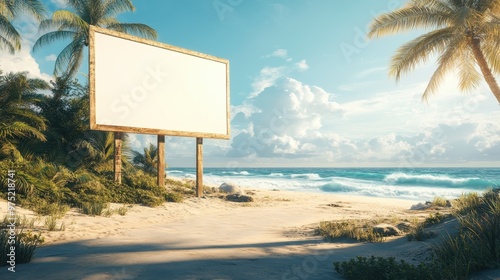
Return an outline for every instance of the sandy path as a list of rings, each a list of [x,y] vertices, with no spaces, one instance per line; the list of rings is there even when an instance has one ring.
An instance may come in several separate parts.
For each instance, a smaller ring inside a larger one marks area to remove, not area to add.
[[[256,191],[254,203],[242,204],[226,202],[217,198],[191,199],[179,204],[169,204],[156,208],[134,206],[126,216],[115,215],[109,218],[83,216],[74,212],[68,214],[65,219],[68,225],[66,231],[47,233],[48,243],[37,250],[33,263],[16,266],[17,273],[8,273],[5,266],[0,270],[1,279],[196,279],[334,279],[339,276],[333,271],[332,262],[349,258],[361,254],[387,255],[405,246],[416,246],[402,238],[379,244],[353,243],[329,243],[316,236],[309,234],[319,221],[355,218],[375,218],[408,215],[407,210],[415,201],[345,196],[340,195],[285,192]]]

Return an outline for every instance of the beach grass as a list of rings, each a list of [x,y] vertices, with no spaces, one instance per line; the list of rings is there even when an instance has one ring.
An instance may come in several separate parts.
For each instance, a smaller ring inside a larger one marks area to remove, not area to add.
[[[424,228],[444,221],[450,217],[458,220],[459,230],[457,234],[447,234],[438,242],[432,246],[433,257],[431,262],[423,262],[417,266],[404,264],[404,261],[397,262],[392,258],[371,257],[370,259],[361,257],[341,262],[334,262],[335,270],[348,279],[373,279],[375,271],[384,271],[388,273],[383,279],[402,279],[400,275],[406,275],[403,279],[465,279],[473,272],[500,266],[500,196],[494,190],[489,190],[481,195],[474,193],[464,194],[452,202],[452,215],[445,215],[438,213],[432,214],[423,222],[418,224],[408,235],[409,240],[415,240],[419,241],[430,238]],[[410,275],[429,275],[428,278],[414,278]],[[403,269],[404,274],[397,274]]]
[[[36,249],[44,242],[44,240],[40,233],[35,233],[32,231],[26,231],[23,229],[19,229],[12,232],[6,228],[0,228],[0,266],[5,266],[9,265],[10,257],[7,255],[11,253],[12,240],[11,242],[10,236],[14,236],[15,244],[15,263],[18,264],[26,263],[30,262]]]
[[[81,204],[80,209],[81,212],[86,215],[96,216],[100,216],[104,213],[106,208],[109,208],[109,203],[101,202],[85,202]]]
[[[362,242],[384,242],[384,237],[373,230],[372,227],[374,224],[368,221],[360,220],[344,220],[339,222],[331,221],[332,222],[321,221],[316,233],[322,236],[328,240],[335,240],[341,238],[348,238],[356,240]]]

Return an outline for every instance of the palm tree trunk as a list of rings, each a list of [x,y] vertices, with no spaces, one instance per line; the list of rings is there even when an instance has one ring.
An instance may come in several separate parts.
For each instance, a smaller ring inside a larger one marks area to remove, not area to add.
[[[500,88],[488,65],[483,53],[480,47],[480,38],[470,38],[470,45],[476,60],[480,68],[484,78],[485,79],[493,94],[496,98],[500,105]]]

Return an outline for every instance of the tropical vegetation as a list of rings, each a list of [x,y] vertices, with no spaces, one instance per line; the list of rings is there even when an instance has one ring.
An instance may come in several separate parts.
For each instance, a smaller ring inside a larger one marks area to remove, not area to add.
[[[113,136],[111,132],[91,131],[89,125],[89,86],[74,79],[83,59],[84,47],[89,45],[88,31],[90,24],[151,39],[156,39],[156,31],[145,24],[119,22],[115,16],[135,9],[130,0],[66,0],[68,10],[55,11],[47,20],[45,8],[39,0],[0,0],[0,48],[12,53],[21,49],[22,38],[12,22],[25,12],[40,21],[40,30],[49,32],[41,36],[34,45],[35,51],[57,40],[69,39],[70,43],[62,50],[56,61],[54,79],[49,82],[31,76],[29,72],[6,73],[0,72],[0,170],[13,170],[15,175],[15,204],[31,209],[40,215],[46,215],[45,224],[48,230],[64,230],[64,223],[57,227],[57,219],[73,206],[91,214],[102,214],[109,210],[103,211],[102,206],[114,202],[130,204],[135,203],[154,207],[166,202],[177,202],[182,200],[183,195],[194,194],[194,185],[188,188],[183,184],[167,180],[166,186],[158,186],[155,178],[144,165],[132,163],[129,156],[132,152],[127,144],[127,136],[124,137],[122,164],[124,183],[118,184],[113,181]],[[32,232],[33,226],[19,224],[16,236],[16,259],[18,263],[29,262],[35,249],[44,241],[41,236]],[[0,225],[0,251],[5,258],[10,247],[6,244],[8,229],[4,220]],[[7,189],[7,176],[0,177],[0,185]],[[155,157],[153,150],[144,156]],[[124,208],[118,211],[124,215],[128,209]],[[4,257],[0,266],[7,265]]]
[[[434,55],[438,55],[437,68],[431,78],[421,98],[426,99],[435,92],[447,73],[456,70],[459,78],[459,87],[463,92],[477,88],[480,83],[482,76],[500,104],[500,88],[493,73],[500,73],[500,58],[498,51],[500,44],[500,0],[411,0],[403,7],[394,11],[376,17],[371,24],[368,36],[372,38],[414,30],[420,28],[430,31],[405,44],[398,49],[393,57],[389,70],[389,74],[399,80],[403,74],[410,72]]]

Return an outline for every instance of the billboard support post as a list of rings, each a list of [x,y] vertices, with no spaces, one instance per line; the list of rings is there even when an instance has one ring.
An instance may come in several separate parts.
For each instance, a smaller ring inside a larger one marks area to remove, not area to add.
[[[201,198],[203,194],[203,138],[196,138],[196,193],[198,198]]]
[[[163,187],[165,184],[165,146],[165,136],[163,135],[158,135],[157,140],[157,180],[158,186]]]
[[[122,162],[121,158],[122,150],[122,133],[120,132],[114,132],[114,181],[119,184],[121,184],[121,172]]]

